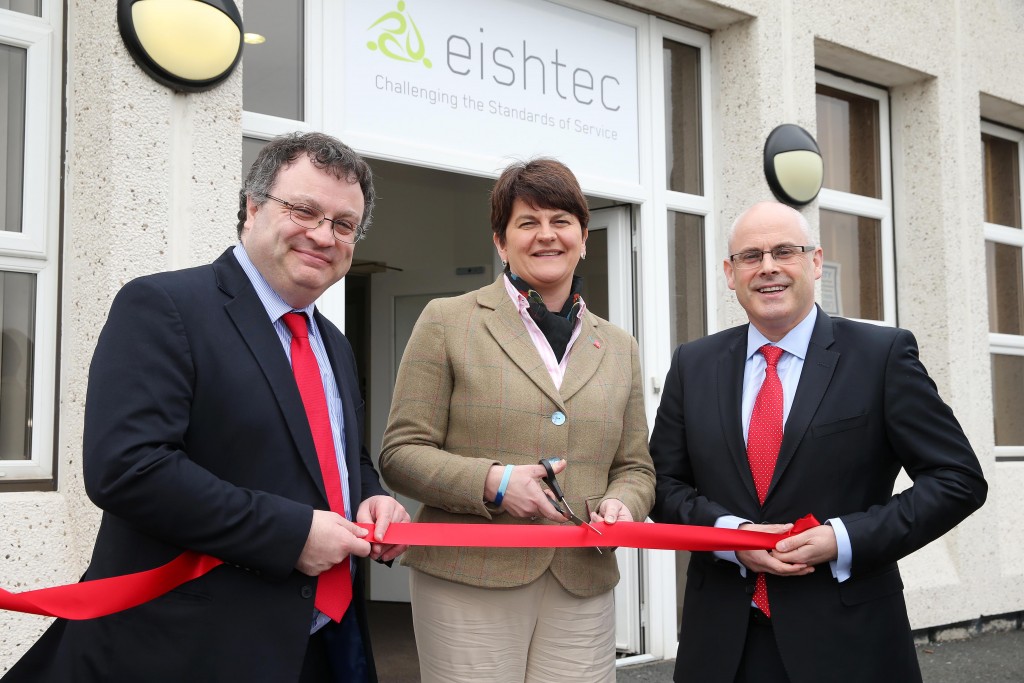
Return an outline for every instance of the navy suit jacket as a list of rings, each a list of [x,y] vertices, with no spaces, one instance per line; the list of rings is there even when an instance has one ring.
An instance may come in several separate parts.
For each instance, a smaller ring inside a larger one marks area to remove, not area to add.
[[[668,374],[650,445],[657,473],[657,500],[651,516],[657,521],[710,526],[722,515],[735,515],[755,522],[786,523],[809,513],[821,521],[839,517],[849,532],[853,553],[852,578],[839,584],[826,563],[804,577],[766,576],[776,642],[793,683],[920,680],[896,561],[944,534],[982,504],[988,490],[977,458],[950,408],[942,401],[918,357],[917,344],[911,332],[829,317],[819,309],[765,505],[759,505],[746,455],[741,422],[742,383],[747,340],[746,324],[678,347]],[[688,571],[675,681],[733,682],[745,639],[755,575],[708,553],[693,553]],[[914,481],[913,487],[893,495],[894,482],[902,467]]]
[[[162,566],[187,548],[221,558],[226,564],[147,604],[107,617],[78,623],[58,620],[4,680],[59,681],[297,681],[309,638],[317,580],[294,570],[316,510],[328,508],[314,443],[286,353],[252,285],[229,249],[212,265],[142,277],[127,284],[116,296],[92,360],[85,414],[84,473],[87,494],[104,512],[86,581]],[[351,347],[335,325],[315,313],[339,388],[344,412],[346,456],[353,510],[367,497],[385,493],[362,442],[364,414]],[[373,681],[361,585],[357,579],[353,607],[357,610]]]

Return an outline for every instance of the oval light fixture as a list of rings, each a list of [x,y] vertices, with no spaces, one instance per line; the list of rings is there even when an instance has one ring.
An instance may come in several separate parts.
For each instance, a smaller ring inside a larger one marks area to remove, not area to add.
[[[823,181],[823,161],[817,143],[811,134],[801,127],[794,124],[784,124],[777,126],[769,135],[764,146],[764,171],[770,189],[779,201],[792,206],[803,206],[813,201],[820,191]]]
[[[178,91],[195,92],[207,90],[219,84],[229,76],[241,59],[243,35],[241,16],[233,0],[118,0],[118,24],[123,41],[137,64],[155,80]]]

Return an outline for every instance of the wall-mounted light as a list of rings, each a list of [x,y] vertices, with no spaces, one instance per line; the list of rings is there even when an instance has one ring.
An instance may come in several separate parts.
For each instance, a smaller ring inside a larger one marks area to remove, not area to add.
[[[178,91],[196,92],[212,88],[229,76],[241,58],[243,33],[240,13],[232,0],[118,0],[118,24],[123,41],[138,65],[155,80]]]
[[[779,201],[792,206],[803,206],[813,201],[820,191],[823,181],[823,161],[816,141],[806,130],[794,124],[781,124],[769,134],[764,147],[764,171],[770,189]]]

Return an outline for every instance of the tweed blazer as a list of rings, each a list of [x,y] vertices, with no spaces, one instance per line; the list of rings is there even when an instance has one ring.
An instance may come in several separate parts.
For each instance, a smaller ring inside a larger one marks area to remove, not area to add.
[[[428,522],[495,524],[544,524],[550,521],[515,518],[482,499],[486,476],[492,464],[534,465],[543,457],[565,457],[568,465],[558,479],[571,507],[581,516],[607,498],[621,499],[638,522],[646,517],[654,500],[654,472],[646,441],[648,434],[637,343],[627,332],[585,311],[579,336],[570,351],[563,385],[557,390],[501,278],[494,283],[464,295],[430,302],[415,325],[400,366],[380,460],[381,474],[394,490],[424,503],[415,521]],[[413,547],[404,555],[403,564],[439,578],[480,587],[505,588],[529,584],[549,569],[568,592],[585,598],[611,590],[618,581],[617,565],[611,552],[600,555],[590,548],[560,549],[543,548],[525,549]],[[566,416],[563,425],[551,417],[558,411]]]

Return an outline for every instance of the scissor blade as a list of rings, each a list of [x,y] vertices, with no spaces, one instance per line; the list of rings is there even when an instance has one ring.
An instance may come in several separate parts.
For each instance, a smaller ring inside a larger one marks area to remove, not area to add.
[[[578,526],[583,524],[599,535],[603,535],[603,533],[599,531],[590,523],[579,518],[563,498],[562,502],[569,514],[568,515],[569,519],[574,522]]]

